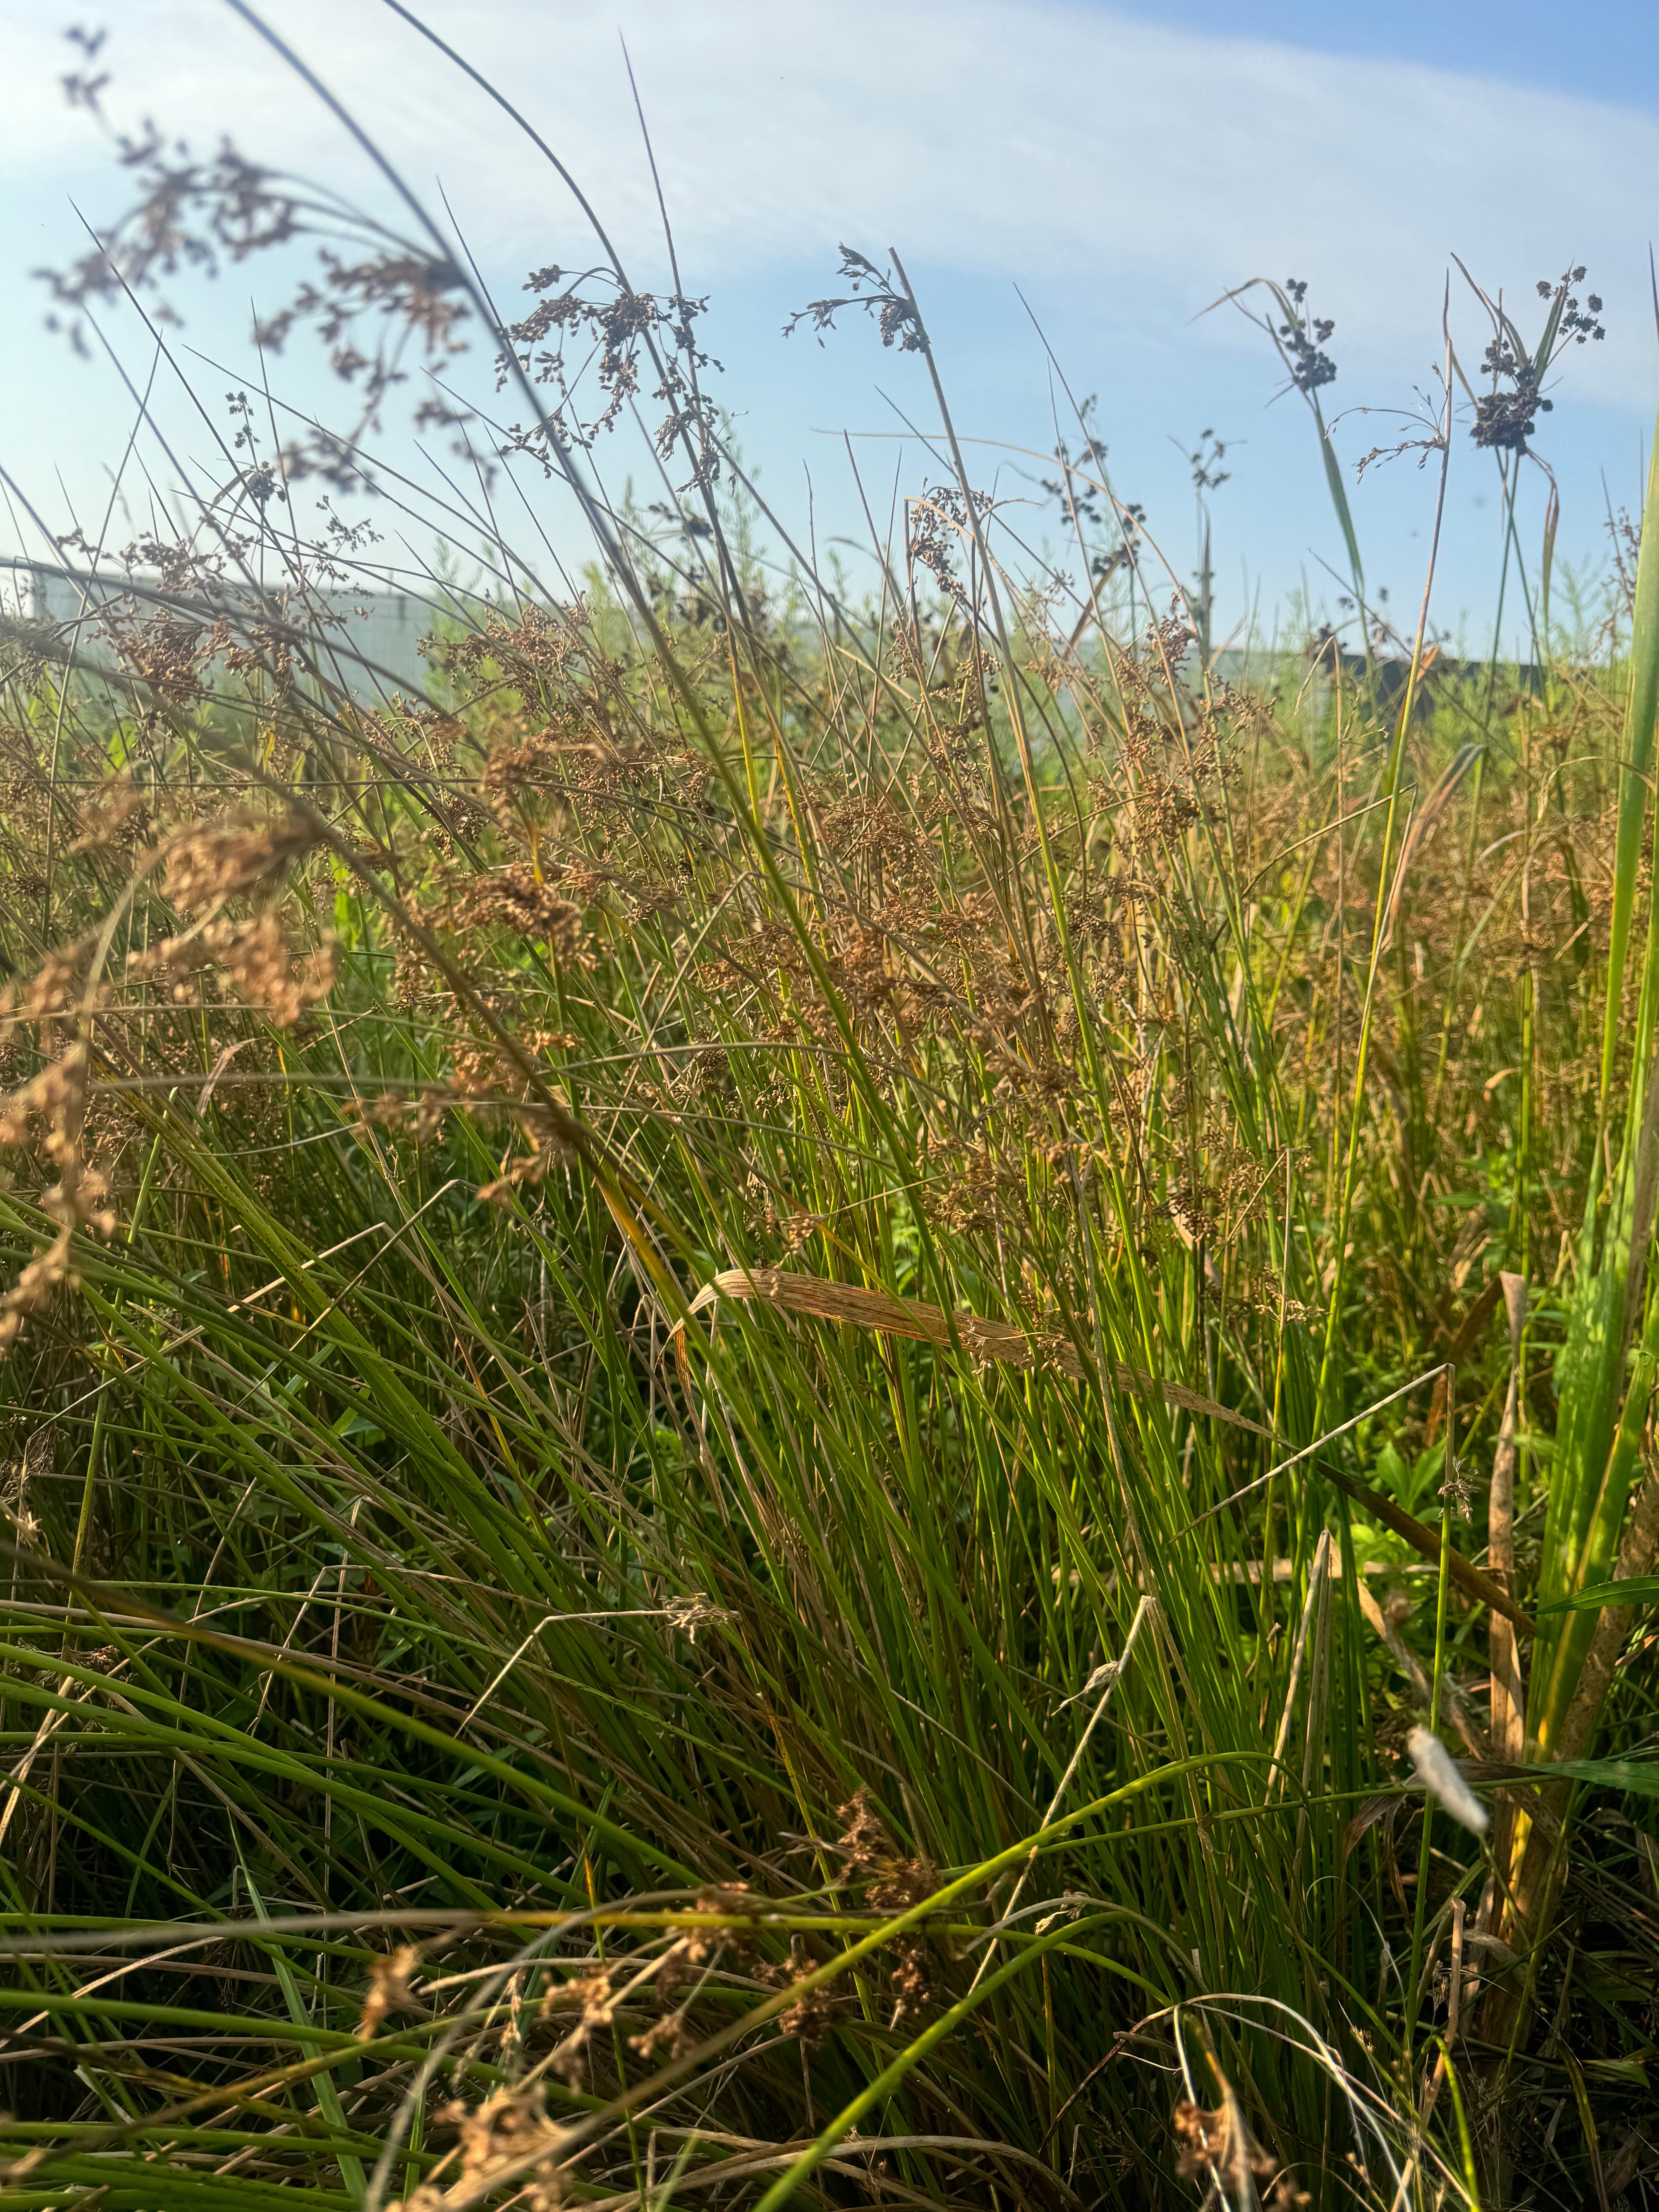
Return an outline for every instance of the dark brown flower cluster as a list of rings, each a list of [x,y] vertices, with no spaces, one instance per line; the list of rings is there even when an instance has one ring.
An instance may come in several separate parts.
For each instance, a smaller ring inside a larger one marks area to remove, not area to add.
[[[848,1879],[861,1885],[870,1910],[884,1916],[896,1917],[927,1900],[939,1887],[939,1869],[927,1858],[902,1854],[865,1788],[860,1789],[836,1814],[848,1825],[837,1844]],[[894,2008],[890,2024],[895,2027],[925,2010],[934,2001],[935,1978],[929,1941],[919,1926],[893,1937],[887,1945]]]
[[[338,947],[330,939],[296,959],[276,912],[268,907],[244,921],[226,916],[175,938],[165,939],[130,958],[126,973],[134,979],[151,978],[167,981],[175,1004],[201,1004],[197,980],[210,965],[222,969],[240,1004],[264,1012],[278,1028],[292,1028],[307,1008],[327,997],[338,977]]]
[[[241,809],[216,820],[185,827],[172,838],[164,851],[167,896],[180,911],[196,914],[218,906],[228,898],[280,877],[295,860],[317,841],[317,828],[313,819],[297,813],[264,815]]]
[[[1223,2202],[1249,2204],[1257,2201],[1261,2184],[1272,2182],[1266,2201],[1273,2212],[1297,2212],[1311,2200],[1308,2193],[1297,2188],[1292,2177],[1255,2138],[1236,2102],[1231,2100],[1221,2107],[1210,2111],[1184,2099],[1175,2109],[1171,2124],[1177,2146],[1176,2171],[1182,2180],[1218,2191]]]
[[[524,289],[543,295],[531,314],[507,329],[517,365],[526,377],[555,393],[550,412],[527,428],[516,425],[508,436],[508,449],[532,453],[551,471],[556,446],[590,446],[615,423],[640,392],[642,361],[649,363],[657,378],[653,397],[666,409],[655,435],[657,451],[665,459],[678,447],[690,462],[690,483],[707,489],[717,483],[721,465],[718,416],[698,380],[703,373],[720,367],[698,343],[694,327],[708,301],[676,293],[662,298],[634,290],[616,273],[575,275],[555,264],[531,273]],[[604,404],[585,417],[574,403],[577,381],[591,375]],[[505,356],[497,368],[497,390],[509,381],[511,362]],[[584,341],[574,371],[566,358],[572,340]]]
[[[457,901],[457,919],[464,927],[498,926],[546,945],[557,960],[565,964],[592,964],[592,955],[583,927],[583,909],[538,874],[531,862],[515,861],[465,884]]]
[[[1303,313],[1309,287],[1305,280],[1293,278],[1287,281],[1284,290],[1293,308],[1291,319],[1278,325],[1278,336],[1290,364],[1291,385],[1308,396],[1336,380],[1337,368],[1324,348],[1334,333],[1334,322],[1328,319],[1308,317]]]
[[[805,323],[822,341],[823,334],[835,327],[835,316],[844,308],[860,308],[875,320],[884,346],[907,351],[925,351],[928,342],[913,298],[900,286],[892,270],[883,270],[864,254],[843,244],[839,274],[850,288],[845,296],[818,299],[790,316],[782,329],[787,337]]]

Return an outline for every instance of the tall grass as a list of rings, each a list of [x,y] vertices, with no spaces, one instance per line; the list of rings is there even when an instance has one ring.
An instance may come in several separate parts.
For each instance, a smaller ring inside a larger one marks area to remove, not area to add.
[[[634,2205],[724,2191],[726,2203],[1489,2203],[1642,2186],[1655,1950],[1651,1665],[1629,1608],[1552,1612],[1650,1564],[1654,929],[1647,847],[1659,562],[1646,537],[1630,644],[1552,666],[1549,694],[1446,683],[1425,715],[1319,655],[1243,690],[1220,683],[1081,419],[1060,466],[1086,580],[1072,605],[969,481],[923,312],[902,270],[848,256],[845,298],[929,370],[952,472],[917,484],[861,598],[811,568],[747,485],[704,392],[690,302],[638,295],[614,256],[530,337],[503,333],[441,234],[368,228],[342,312],[392,299],[392,347],[483,328],[519,386],[521,436],[597,535],[586,589],[547,592],[486,507],[378,480],[484,565],[489,595],[435,580],[429,696],[365,692],[320,589],[363,552],[301,543],[281,494],[318,465],[362,483],[373,434],[275,449],[251,408],[196,529],[137,559],[127,602],[64,634],[8,625],[3,923],[9,967],[5,1412],[15,1466],[3,1644],[7,2124],[0,2207]],[[670,408],[659,512],[605,500],[592,454],[648,370]],[[533,370],[549,328],[594,340],[611,377],[597,423]],[[76,312],[159,275],[140,221],[61,286]],[[221,246],[246,171],[150,180]],[[287,239],[344,219],[328,198],[256,178]],[[1421,1723],[1457,1743],[1463,1776],[1415,1756],[1454,1812],[1430,1814],[1406,1738]],[[1524,1740],[1498,1726],[1517,1671],[1529,1678]]]

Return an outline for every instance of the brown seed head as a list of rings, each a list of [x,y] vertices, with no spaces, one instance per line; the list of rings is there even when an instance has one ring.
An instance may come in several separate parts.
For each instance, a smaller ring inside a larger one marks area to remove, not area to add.
[[[246,811],[184,831],[168,848],[166,866],[168,896],[180,910],[196,913],[277,876],[315,841],[316,831],[306,817],[296,813],[264,817]]]

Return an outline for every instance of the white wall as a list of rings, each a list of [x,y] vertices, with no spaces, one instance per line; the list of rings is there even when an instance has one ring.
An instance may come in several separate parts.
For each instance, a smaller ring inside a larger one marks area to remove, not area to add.
[[[316,656],[329,679],[367,702],[399,690],[417,699],[425,697],[429,665],[418,651],[418,641],[432,629],[434,611],[426,602],[404,594],[377,590],[329,591],[319,595],[340,621],[323,632],[327,641]],[[44,563],[19,562],[0,578],[0,604],[33,619],[66,627],[86,617],[86,628],[75,641],[77,653],[97,661],[110,659],[109,647],[95,635],[98,610],[111,602],[142,613],[145,600],[131,593],[150,594],[158,589],[153,578],[80,573]],[[155,601],[210,621],[222,613],[236,629],[253,611],[249,596],[228,587],[222,599]],[[307,635],[316,635],[313,620],[305,620]]]

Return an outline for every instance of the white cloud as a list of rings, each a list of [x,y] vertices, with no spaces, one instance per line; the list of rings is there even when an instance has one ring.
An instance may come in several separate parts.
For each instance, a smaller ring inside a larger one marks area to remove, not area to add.
[[[1587,391],[1617,404],[1651,388],[1645,252],[1659,163],[1659,121],[1636,112],[1402,64],[1326,57],[1259,41],[1189,34],[1060,0],[423,0],[427,19],[510,93],[567,160],[629,253],[659,266],[659,231],[617,35],[633,56],[690,283],[805,261],[829,268],[839,238],[964,271],[1067,282],[1100,293],[1128,280],[1127,316],[1149,287],[1185,311],[1256,270],[1312,276],[1350,354],[1422,362],[1450,250],[1513,293],[1583,259],[1614,309],[1608,343],[1583,362]],[[266,15],[321,70],[424,191],[439,173],[491,260],[579,257],[582,238],[562,187],[508,123],[376,0],[267,0]],[[349,176],[337,128],[219,0],[125,0],[107,50],[112,109],[209,141],[222,127],[261,157]],[[57,98],[64,27],[82,12],[82,0],[51,0],[42,15],[9,27],[9,66],[0,99],[0,169],[37,190],[90,164],[88,127]]]

